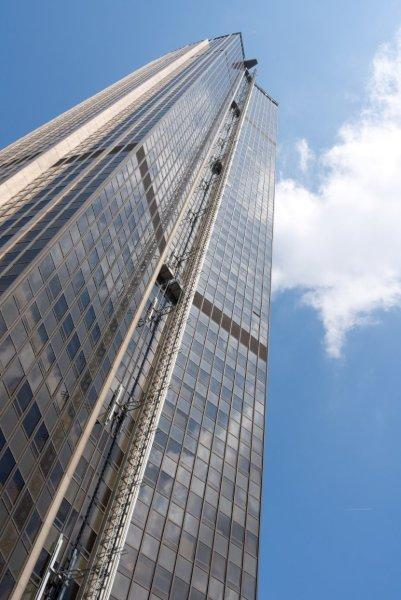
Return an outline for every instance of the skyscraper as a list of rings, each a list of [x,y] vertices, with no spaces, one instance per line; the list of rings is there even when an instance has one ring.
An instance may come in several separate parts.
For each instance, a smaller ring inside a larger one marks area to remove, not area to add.
[[[241,34],[233,34],[183,47],[154,61],[1,151],[0,156],[0,475],[1,479],[0,556],[0,598],[183,599],[253,599],[256,595],[266,387],[276,124],[276,103],[255,83],[254,61],[245,59]]]

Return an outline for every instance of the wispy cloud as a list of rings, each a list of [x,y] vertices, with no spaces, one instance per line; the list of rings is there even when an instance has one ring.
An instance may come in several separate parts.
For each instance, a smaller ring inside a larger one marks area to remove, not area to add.
[[[300,169],[304,174],[308,171],[310,163],[313,160],[314,156],[313,152],[312,152],[306,139],[302,138],[297,141],[295,146],[299,156],[299,165]]]
[[[371,76],[366,92],[364,107],[356,118],[340,127],[336,144],[315,159],[320,183],[312,190],[292,178],[278,182],[276,193],[274,273],[273,282],[275,291],[298,288],[302,291],[302,301],[317,310],[325,328],[325,343],[328,354],[334,357],[340,356],[347,333],[353,328],[373,322],[378,311],[401,305],[401,31],[392,43],[381,46],[373,60]],[[301,170],[307,170],[309,146],[304,139],[299,150]]]

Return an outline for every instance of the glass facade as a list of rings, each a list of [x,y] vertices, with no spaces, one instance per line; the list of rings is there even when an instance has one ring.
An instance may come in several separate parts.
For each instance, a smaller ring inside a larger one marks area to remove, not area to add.
[[[255,599],[256,587],[263,451],[264,414],[266,391],[268,318],[269,308],[276,124],[276,107],[264,93],[255,86],[243,125],[191,313],[159,425],[113,590],[113,596],[119,600],[128,598]]]
[[[179,301],[171,285],[160,278],[166,264],[181,265],[196,248],[195,239],[206,197],[200,184],[210,166],[209,155],[221,143],[222,127],[238,109],[235,142],[216,219],[150,455],[112,591],[113,598],[255,598],[256,586],[266,384],[274,178],[276,103],[255,84],[245,67],[240,33],[213,39],[42,174],[0,209],[0,503],[0,597],[34,598],[49,568],[58,540],[62,540],[46,590],[47,598],[74,598],[80,595],[95,554],[105,516],[113,507],[113,491],[141,413],[140,406],[167,319]],[[0,152],[1,174],[6,179],[42,152],[178,58],[184,57],[189,45],[148,65]]]

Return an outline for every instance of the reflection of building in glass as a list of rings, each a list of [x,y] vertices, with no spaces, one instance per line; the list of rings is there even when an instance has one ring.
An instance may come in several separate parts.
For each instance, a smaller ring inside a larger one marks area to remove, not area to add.
[[[245,61],[240,33],[187,46],[158,59],[6,148],[0,154],[0,289],[1,447],[0,598],[129,598],[254,599],[256,593],[267,361],[276,124],[276,104],[254,81],[251,61]]]

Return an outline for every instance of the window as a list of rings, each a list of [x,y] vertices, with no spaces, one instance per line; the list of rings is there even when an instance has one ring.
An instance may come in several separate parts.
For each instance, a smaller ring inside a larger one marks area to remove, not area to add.
[[[7,336],[3,343],[1,344],[0,349],[0,360],[4,366],[8,365],[8,364],[15,354],[15,350],[14,345],[11,340],[10,336]]]
[[[135,571],[134,579],[139,583],[150,590],[152,580],[155,563],[151,560],[142,554],[139,554]]]
[[[14,517],[16,524],[21,531],[23,527],[33,505],[33,501],[29,491],[26,491],[23,496],[19,503],[15,512]]]
[[[18,468],[10,480],[7,486],[7,493],[11,503],[15,503],[18,497],[24,486],[24,480]]]
[[[25,382],[22,386],[17,394],[17,403],[21,413],[25,411],[31,401],[33,396],[31,388],[28,382]]]
[[[66,312],[67,312],[68,306],[64,295],[61,295],[59,299],[55,304],[54,307],[54,311],[55,315],[59,322],[60,321],[61,321]]]
[[[39,421],[41,417],[41,414],[37,405],[35,401],[24,419],[23,424],[24,429],[28,437],[32,437],[31,436]]]

